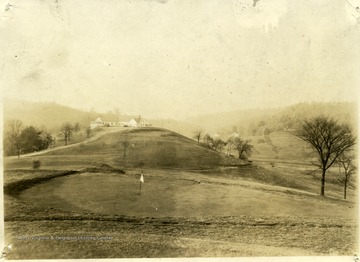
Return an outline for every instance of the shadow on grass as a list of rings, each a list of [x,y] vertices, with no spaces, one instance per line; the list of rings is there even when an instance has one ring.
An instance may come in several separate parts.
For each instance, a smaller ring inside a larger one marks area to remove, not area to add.
[[[51,179],[60,177],[67,176],[80,173],[80,171],[64,171],[66,172],[57,173],[55,174],[42,177],[36,177],[28,179],[21,180],[4,185],[4,193],[11,196],[16,197],[18,197],[22,191],[31,187],[39,183],[40,183],[51,180]]]

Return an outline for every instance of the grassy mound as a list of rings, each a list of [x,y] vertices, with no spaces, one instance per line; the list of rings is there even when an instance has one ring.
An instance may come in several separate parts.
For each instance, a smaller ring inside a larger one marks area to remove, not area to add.
[[[229,157],[224,154],[198,146],[195,141],[179,134],[165,129],[157,128],[138,128],[136,129],[128,129],[117,132],[113,132],[105,134],[98,139],[90,142],[86,142],[52,151],[47,152],[36,157],[41,161],[41,166],[45,168],[57,168],[61,169],[64,166],[71,169],[88,167],[98,163],[103,163],[117,168],[128,167],[136,168],[149,167],[174,168],[197,168],[232,165],[241,165],[246,163],[236,158]],[[31,165],[31,157],[24,157],[19,159],[7,159],[5,162],[5,168],[29,168]]]

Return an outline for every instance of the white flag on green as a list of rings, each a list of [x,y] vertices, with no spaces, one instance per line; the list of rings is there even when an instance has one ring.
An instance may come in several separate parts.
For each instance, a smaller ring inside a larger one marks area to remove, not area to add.
[[[143,174],[141,174],[140,181],[142,183],[144,183],[144,179]]]

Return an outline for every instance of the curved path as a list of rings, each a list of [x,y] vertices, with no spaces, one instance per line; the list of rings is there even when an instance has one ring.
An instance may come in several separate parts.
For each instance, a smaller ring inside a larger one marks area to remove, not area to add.
[[[20,155],[20,158],[27,157],[31,157],[44,154],[50,152],[55,151],[60,149],[69,148],[73,147],[78,146],[81,144],[86,144],[95,141],[104,135],[111,133],[123,131],[128,130],[122,127],[110,127],[102,131],[100,131],[93,136],[83,141],[72,144],[61,146],[55,147],[50,149],[39,151],[37,152],[24,154]],[[11,156],[7,157],[4,158],[8,159],[14,159],[19,158],[16,156]]]

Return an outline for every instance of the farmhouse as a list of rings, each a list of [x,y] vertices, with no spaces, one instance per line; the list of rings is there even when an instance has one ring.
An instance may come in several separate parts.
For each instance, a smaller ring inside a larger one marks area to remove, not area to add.
[[[128,121],[124,122],[121,122],[124,127],[151,127],[152,125],[148,122],[142,119],[140,115],[138,118],[133,118]]]
[[[93,120],[90,124],[90,128],[93,129],[97,127],[113,127],[117,126],[126,127],[150,127],[153,125],[148,122],[142,119],[140,115],[138,118],[131,118],[130,120],[126,121],[116,121],[115,119],[111,119],[103,120],[99,117],[94,121]]]
[[[103,126],[103,123],[100,117],[99,116],[96,120],[91,122],[90,124],[90,128],[93,129],[100,126]]]
[[[138,122],[133,118],[130,120],[131,121],[125,122],[124,126],[131,127],[137,127],[138,126]]]

